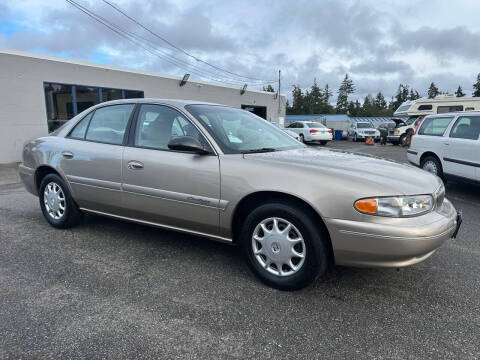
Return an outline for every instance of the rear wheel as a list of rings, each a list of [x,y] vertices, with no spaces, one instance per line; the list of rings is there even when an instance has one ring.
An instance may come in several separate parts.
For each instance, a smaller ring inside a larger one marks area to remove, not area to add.
[[[241,228],[240,241],[243,253],[252,272],[267,285],[283,290],[296,290],[304,287],[326,273],[328,267],[329,253],[326,237],[315,225],[307,211],[301,207],[287,202],[274,202],[261,205],[251,212]]]
[[[322,145],[326,145],[328,141],[320,141],[321,146]]]
[[[305,135],[301,134],[299,136],[299,141],[303,143],[305,143],[304,136]]]
[[[427,156],[426,158],[422,160],[421,165],[422,169],[440,177],[441,178],[443,178],[443,173],[442,166],[439,160],[434,156]]]
[[[82,213],[81,212],[71,196],[68,188],[62,178],[58,175],[53,173],[45,176],[41,182],[39,190],[39,197],[40,205],[43,214],[48,223],[54,227],[63,229],[72,227],[80,222]]]

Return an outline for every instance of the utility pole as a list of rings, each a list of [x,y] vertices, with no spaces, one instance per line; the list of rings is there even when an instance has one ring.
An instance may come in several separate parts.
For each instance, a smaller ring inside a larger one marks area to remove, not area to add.
[[[280,95],[281,79],[281,70],[279,70],[278,73],[278,112],[279,116],[281,112],[281,102]]]

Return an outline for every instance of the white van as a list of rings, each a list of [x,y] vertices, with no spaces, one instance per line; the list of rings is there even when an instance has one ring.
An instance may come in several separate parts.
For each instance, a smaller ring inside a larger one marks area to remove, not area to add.
[[[480,111],[453,113],[426,116],[413,136],[408,151],[408,161],[444,179],[454,179],[480,183]]]

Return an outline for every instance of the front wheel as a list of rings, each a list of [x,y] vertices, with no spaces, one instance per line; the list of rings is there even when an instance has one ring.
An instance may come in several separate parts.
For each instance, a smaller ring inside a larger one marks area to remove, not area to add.
[[[242,226],[240,237],[240,243],[249,267],[256,276],[267,285],[283,290],[298,290],[308,285],[320,276],[325,274],[328,267],[329,253],[326,236],[314,223],[307,211],[300,206],[286,202],[274,202],[261,205],[251,212]]]
[[[82,214],[78,208],[71,195],[67,186],[61,177],[56,174],[47,174],[42,181],[39,190],[39,196],[40,206],[43,214],[48,223],[54,227],[63,229],[72,227],[78,223],[81,219]]]

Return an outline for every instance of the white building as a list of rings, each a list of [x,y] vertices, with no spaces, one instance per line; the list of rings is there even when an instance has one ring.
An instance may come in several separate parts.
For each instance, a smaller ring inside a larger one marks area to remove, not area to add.
[[[172,98],[204,101],[228,105],[249,110],[269,121],[277,122],[285,116],[285,95],[278,99],[277,94],[247,89],[242,95],[240,87],[235,87],[199,81],[189,81],[180,87],[181,78],[128,69],[63,59],[10,50],[0,50],[0,124],[2,130],[0,134],[0,163],[21,162],[21,153],[24,142],[33,138],[46,135],[83,110],[99,102],[117,99],[142,97],[149,98]]]

